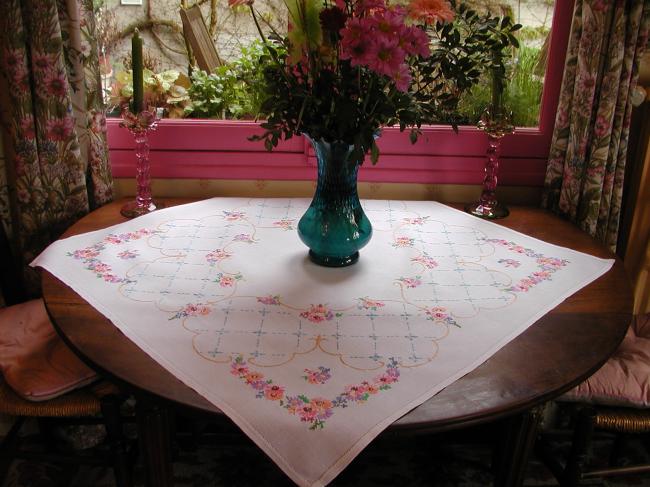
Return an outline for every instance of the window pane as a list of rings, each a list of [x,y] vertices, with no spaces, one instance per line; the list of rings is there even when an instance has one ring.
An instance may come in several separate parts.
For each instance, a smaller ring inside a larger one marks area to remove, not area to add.
[[[478,11],[488,11],[492,14],[502,16],[507,15],[523,26],[518,35],[520,48],[513,52],[505,101],[512,113],[514,125],[522,127],[536,127],[539,121],[541,98],[554,8],[555,0],[475,0],[470,2]],[[473,125],[477,122],[490,99],[490,84],[487,80],[478,85],[462,99],[460,109],[465,119],[465,123]]]
[[[189,63],[180,15],[178,0],[103,0],[98,12],[98,31],[103,52],[102,63],[103,83],[108,96],[111,86],[118,90],[128,82],[121,73],[130,68],[130,40],[134,26],[139,28],[145,40],[144,65],[158,75],[171,69],[180,75],[168,74],[158,81],[157,89],[168,110],[168,116],[178,117],[244,119],[253,117],[260,100],[261,80],[259,76],[258,58],[262,53],[257,32],[246,6],[229,9],[226,0],[201,4],[203,18],[213,40],[219,57],[225,64],[210,77],[195,71],[192,79],[187,78]],[[549,37],[555,0],[465,0],[474,9],[502,16],[508,15],[523,26],[518,36],[522,46],[513,53],[506,99],[516,126],[533,127],[538,124]],[[463,124],[475,125],[490,100],[488,80],[478,85],[461,100],[460,109]],[[287,17],[282,0],[257,0],[254,7],[262,12],[266,25],[261,26],[268,32],[274,29],[282,34],[286,33]],[[188,4],[187,0],[181,0],[180,4]],[[139,2],[145,5],[132,5]]]

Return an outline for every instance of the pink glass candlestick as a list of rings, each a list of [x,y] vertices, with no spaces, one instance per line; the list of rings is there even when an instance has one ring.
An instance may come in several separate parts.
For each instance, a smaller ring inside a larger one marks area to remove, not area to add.
[[[121,209],[121,214],[126,217],[131,218],[143,215],[162,207],[152,199],[150,170],[148,134],[157,128],[159,117],[155,108],[144,110],[137,114],[132,113],[127,107],[123,107],[122,114],[123,120],[120,125],[130,131],[134,138],[135,142],[136,170],[136,184],[137,188],[135,201],[128,202]]]
[[[488,134],[488,145],[482,193],[478,202],[466,206],[465,211],[482,218],[491,219],[503,218],[509,215],[509,211],[506,206],[498,202],[496,196],[496,190],[498,179],[498,173],[501,139],[506,135],[514,132],[514,128],[510,123],[510,117],[503,115],[493,117],[487,110],[477,126]]]

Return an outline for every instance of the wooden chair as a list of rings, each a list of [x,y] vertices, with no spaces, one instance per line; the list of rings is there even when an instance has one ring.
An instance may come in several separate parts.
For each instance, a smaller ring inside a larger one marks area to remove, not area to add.
[[[190,45],[195,57],[199,68],[204,71],[210,73],[223,64],[208,31],[199,6],[195,5],[188,9],[180,8],[180,15],[182,20],[184,36]]]
[[[550,440],[552,434],[543,434],[538,440],[537,451],[562,487],[578,486],[583,481],[603,477],[650,472],[650,464],[619,466],[621,448],[628,437],[650,432],[650,314],[635,317],[621,346],[605,365],[585,382],[558,399],[558,403],[572,409],[572,424],[573,430],[570,450],[563,464],[553,453]],[[614,435],[608,466],[589,470],[591,447],[595,433],[608,432]]]
[[[40,461],[113,466],[117,487],[129,487],[131,483],[120,413],[122,397],[114,386],[98,379],[63,343],[54,330],[41,300],[24,301],[25,297],[16,263],[12,258],[8,241],[3,227],[0,222],[0,284],[6,307],[0,308],[0,326],[5,333],[0,332],[0,366],[3,372],[0,378],[0,414],[16,417],[14,423],[0,444],[0,485],[2,485],[14,459],[20,458]],[[46,426],[65,420],[65,424],[103,423],[106,427],[108,452],[93,451],[91,455],[86,452],[58,453],[26,447],[19,434],[25,420],[36,418],[43,438],[52,439],[46,436],[49,430]],[[39,375],[43,377],[52,377],[57,380],[44,382],[45,387],[35,385]],[[66,384],[67,392],[56,390],[61,374]],[[37,340],[41,345],[31,350],[23,350],[28,343],[31,348]],[[58,359],[65,358],[65,364],[59,364]],[[14,391],[8,381],[18,386]],[[93,384],[77,388],[92,381]],[[47,369],[48,364],[52,365],[52,370]],[[45,364],[43,358],[50,359]]]

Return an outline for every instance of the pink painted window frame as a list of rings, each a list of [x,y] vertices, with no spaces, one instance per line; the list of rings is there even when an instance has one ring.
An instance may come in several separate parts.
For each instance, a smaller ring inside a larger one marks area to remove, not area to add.
[[[179,178],[269,180],[312,180],[315,176],[315,164],[313,152],[302,136],[283,142],[272,152],[267,152],[261,143],[247,141],[249,135],[261,132],[256,122],[240,121],[182,119],[164,119],[150,139],[152,172],[154,178]],[[368,182],[480,184],[483,178],[486,144],[486,135],[474,127],[460,127],[457,135],[449,126],[428,126],[423,128],[423,135],[414,146],[408,141],[408,132],[400,133],[398,128],[385,128],[379,140],[381,155],[378,165],[364,164],[359,174],[359,180]],[[538,187],[543,185],[558,101],[574,4],[574,0],[558,0],[555,6],[548,61],[541,106],[540,123],[537,128],[521,128],[503,140],[499,184]],[[130,178],[135,176],[132,136],[124,129],[119,127],[119,119],[109,119],[107,123],[108,137],[113,174],[115,178]]]

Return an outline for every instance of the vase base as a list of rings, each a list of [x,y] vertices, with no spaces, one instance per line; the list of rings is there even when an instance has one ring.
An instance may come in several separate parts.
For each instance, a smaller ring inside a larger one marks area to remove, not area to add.
[[[475,216],[486,219],[498,219],[507,217],[509,215],[509,211],[507,207],[499,203],[489,206],[483,205],[480,203],[475,203],[465,206],[465,211]]]
[[[353,254],[348,256],[340,257],[329,256],[318,254],[310,250],[309,255],[311,261],[318,265],[329,267],[343,267],[351,265],[357,262],[359,258],[359,253],[358,251]]]
[[[164,205],[160,203],[157,203],[152,200],[149,205],[140,205],[137,201],[133,201],[129,202],[122,206],[120,212],[122,216],[129,218],[133,218],[147,214],[164,207]]]

